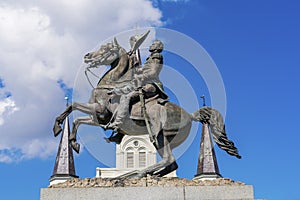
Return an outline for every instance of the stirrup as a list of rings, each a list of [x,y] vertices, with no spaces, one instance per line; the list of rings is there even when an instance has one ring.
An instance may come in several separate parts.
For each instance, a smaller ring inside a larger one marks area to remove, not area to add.
[[[104,127],[102,128],[106,130],[110,128],[109,127],[111,124],[111,122],[109,122],[105,125],[101,127]]]
[[[110,123],[107,124],[103,127],[105,130],[110,129],[112,129],[114,133],[117,133],[120,129],[116,123],[115,125],[113,121],[113,123],[108,122]]]

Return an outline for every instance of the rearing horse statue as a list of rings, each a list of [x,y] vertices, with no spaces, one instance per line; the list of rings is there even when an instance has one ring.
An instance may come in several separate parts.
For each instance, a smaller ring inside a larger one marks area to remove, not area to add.
[[[208,123],[214,140],[221,149],[225,150],[229,154],[241,158],[233,142],[228,139],[225,130],[223,119],[220,113],[216,110],[210,107],[203,107],[191,114],[187,113],[184,109],[175,104],[168,101],[163,103],[154,98],[145,103],[145,106],[149,121],[150,127],[155,138],[153,145],[154,145],[162,159],[161,161],[151,166],[141,170],[136,173],[136,177],[143,177],[148,174],[160,176],[163,176],[179,168],[174,157],[172,150],[184,142],[188,136],[191,128],[192,121],[204,123]],[[87,114],[87,116],[81,117],[74,120],[70,137],[70,142],[73,149],[79,154],[80,145],[76,142],[76,136],[78,128],[81,124],[91,125],[106,128],[105,124],[109,123],[119,103],[119,97],[109,92],[121,82],[131,84],[132,78],[132,67],[130,64],[130,54],[122,47],[118,43],[116,39],[112,42],[102,46],[99,50],[86,54],[84,60],[89,66],[88,68],[96,67],[102,65],[110,65],[110,69],[106,73],[99,81],[96,88],[93,89],[90,99],[88,103],[82,103],[72,102],[61,115],[56,118],[53,130],[56,137],[61,131],[61,125],[65,119],[72,111],[77,110]],[[141,115],[137,117],[138,114],[132,112],[119,129],[119,134],[132,136],[149,134],[144,118]],[[139,101],[131,107],[141,111]]]

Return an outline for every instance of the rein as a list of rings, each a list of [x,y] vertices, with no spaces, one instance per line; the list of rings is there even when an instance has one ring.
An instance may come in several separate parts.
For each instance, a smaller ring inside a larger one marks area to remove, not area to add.
[[[90,85],[94,90],[95,88],[92,84],[87,73],[88,72],[89,72],[96,77],[99,78],[97,75],[90,71],[89,67],[87,67],[85,71],[85,75]]]

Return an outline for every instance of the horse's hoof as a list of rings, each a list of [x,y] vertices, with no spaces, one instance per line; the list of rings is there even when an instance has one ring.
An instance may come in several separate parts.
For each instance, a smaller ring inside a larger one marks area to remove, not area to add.
[[[133,175],[131,178],[142,178],[147,176],[147,174],[143,172],[139,172],[139,173]]]
[[[80,144],[76,143],[78,142],[72,141],[71,142],[71,146],[76,153],[79,153],[80,149]]]
[[[54,135],[55,137],[59,135],[62,130],[62,129],[58,123],[59,122],[55,122],[55,124],[53,128]]]

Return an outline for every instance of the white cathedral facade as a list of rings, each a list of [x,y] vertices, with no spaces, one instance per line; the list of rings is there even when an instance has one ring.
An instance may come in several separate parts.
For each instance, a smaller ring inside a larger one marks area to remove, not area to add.
[[[96,168],[96,177],[107,178],[113,178],[126,173],[130,172],[134,170],[139,170],[152,165],[157,162],[156,157],[157,152],[155,148],[150,141],[148,135],[136,136],[129,136],[125,135],[122,140],[122,142],[118,145],[116,145],[116,168]],[[176,171],[175,171],[165,176],[170,177],[176,177]]]

